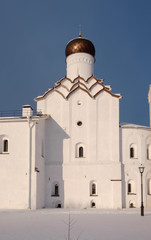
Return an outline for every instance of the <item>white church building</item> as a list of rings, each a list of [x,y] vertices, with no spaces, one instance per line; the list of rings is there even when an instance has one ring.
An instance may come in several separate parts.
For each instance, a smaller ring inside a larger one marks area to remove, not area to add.
[[[80,36],[70,41],[66,47],[66,77],[55,83],[54,87],[50,89],[41,96],[36,97],[37,107],[37,114],[34,114],[32,107],[28,105],[23,105],[21,116],[4,116],[0,117],[0,209],[13,209],[60,208],[112,208],[116,209],[134,207],[140,207],[141,199],[141,179],[139,169],[138,169],[141,164],[145,167],[143,175],[143,198],[145,207],[151,207],[151,125],[149,127],[132,124],[125,124],[119,123],[119,102],[122,95],[112,93],[110,86],[104,84],[102,79],[97,79],[94,75],[95,51],[94,45],[88,40]],[[151,123],[151,85],[149,88],[148,99],[150,111],[150,125]]]

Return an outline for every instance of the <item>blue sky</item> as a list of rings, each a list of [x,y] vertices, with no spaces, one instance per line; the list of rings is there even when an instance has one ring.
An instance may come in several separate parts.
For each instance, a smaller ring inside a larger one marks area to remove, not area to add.
[[[112,86],[112,93],[120,93],[123,97],[120,101],[120,121],[145,125],[149,125],[149,110],[147,98],[148,90],[151,83],[151,0],[78,0],[74,1],[64,0],[0,0],[0,87],[0,110],[8,110],[21,109],[22,105],[29,104],[36,108],[36,103],[32,100],[36,97],[43,94],[47,89],[53,87],[54,83],[66,75],[65,54],[65,49],[67,42],[78,36],[79,24],[82,24],[82,36],[92,41],[95,46],[96,51],[95,76],[98,78],[104,78],[104,84]]]

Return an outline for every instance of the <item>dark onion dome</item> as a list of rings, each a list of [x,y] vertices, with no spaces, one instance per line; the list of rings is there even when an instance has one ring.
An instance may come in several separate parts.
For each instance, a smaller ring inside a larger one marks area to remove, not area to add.
[[[72,54],[75,53],[83,53],[81,52],[87,53],[93,56],[94,58],[95,56],[95,48],[92,42],[87,39],[80,37],[75,39],[74,39],[69,42],[66,47],[65,52],[66,57],[67,57]]]

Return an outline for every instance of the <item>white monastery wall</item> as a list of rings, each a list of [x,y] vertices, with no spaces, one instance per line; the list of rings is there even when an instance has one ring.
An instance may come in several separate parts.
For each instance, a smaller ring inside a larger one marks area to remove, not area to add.
[[[58,207],[58,204],[61,204],[61,207],[64,207],[64,182],[62,174],[63,170],[62,169],[62,164],[52,163],[54,164],[46,163],[46,167],[45,172],[46,172],[45,179],[46,184],[45,185],[45,206],[48,207],[54,208]],[[55,194],[55,190],[54,190],[56,183],[59,187],[58,195]]]
[[[122,196],[126,198],[123,198],[123,207],[129,207],[132,202],[135,207],[140,207],[141,198],[140,200],[141,192],[140,193],[141,180],[140,173],[138,168],[142,163],[145,167],[145,169],[143,175],[144,194],[145,198],[144,199],[144,203],[145,207],[151,207],[151,199],[149,181],[151,178],[151,157],[148,156],[148,148],[151,144],[151,129],[135,125],[123,125],[121,128],[121,154],[123,166],[123,172],[122,176],[123,180],[123,191],[125,191],[125,195]],[[129,191],[128,186],[129,182],[131,185],[131,191]],[[134,156],[131,152],[131,148],[135,149],[134,150]]]
[[[28,208],[28,198],[29,176],[29,155],[28,132],[28,126],[27,122],[23,121],[11,121],[7,120],[9,121],[0,122],[1,149],[0,158],[0,193],[1,199],[0,204],[0,208]],[[3,152],[2,146],[2,142],[4,138],[8,139],[8,152]]]
[[[96,207],[101,208],[116,208],[121,207],[121,181],[115,183],[114,187],[111,177],[113,177],[111,174],[111,169],[116,172],[120,170],[119,166],[110,166],[103,164],[97,164],[83,163],[82,160],[75,163],[64,166],[65,196],[65,207],[71,207],[90,208],[92,201],[95,202]],[[97,186],[97,191],[96,195],[91,194],[91,185],[94,181]],[[117,178],[116,173],[114,173],[115,179]],[[116,196],[116,201],[112,198]],[[114,194],[113,192],[114,189]]]
[[[35,147],[36,145],[35,154],[35,165],[36,185],[36,208],[41,208],[45,207],[45,120],[38,120],[36,126],[36,138]]]
[[[72,94],[67,101],[57,93],[48,94],[45,101],[47,108],[45,107],[47,114],[51,115],[50,119],[46,121],[46,130],[45,134],[46,138],[45,142],[46,174],[46,207],[55,207],[59,201],[65,207],[91,207],[92,202],[95,202],[96,206],[106,208],[106,207],[113,208],[121,207],[121,168],[119,160],[119,124],[118,99],[113,97],[107,93],[102,93],[102,96],[96,99],[92,99],[87,93],[79,89]],[[97,196],[91,196],[90,191],[90,185],[94,180],[97,184],[98,190]],[[59,196],[52,196],[53,185],[56,181],[59,185],[60,193]],[[84,148],[84,156],[80,158],[77,150],[80,145]],[[76,125],[79,121],[83,124],[80,126]],[[113,105],[114,107],[113,111],[111,110]],[[112,164],[117,161],[117,164]],[[82,196],[82,202],[80,200]],[[105,126],[101,128],[100,126]]]
[[[98,147],[97,145],[98,153],[98,161],[103,161],[109,162],[107,161],[119,162],[119,108],[119,99],[111,96],[111,95],[106,93],[102,93],[99,97],[98,95],[97,104],[97,109],[98,113],[97,118],[97,130],[96,128],[97,134],[97,141]]]
[[[42,151],[41,147],[42,145],[42,140],[44,140],[44,120],[40,121],[37,119],[28,118],[24,117],[24,118],[1,119],[0,124],[0,147],[1,145],[0,154],[0,160],[1,164],[0,173],[0,196],[1,194],[0,208],[8,208],[12,209],[15,208],[19,209],[26,208],[30,208],[34,209],[36,208],[43,207],[45,203],[44,201],[45,193],[44,189],[45,177],[44,171],[45,167],[45,163],[42,156],[41,157]],[[3,143],[4,139],[8,139],[8,151],[3,153]]]
[[[65,106],[67,102],[62,97],[62,96],[55,92],[54,93],[50,93],[45,101],[46,105],[44,106],[46,110],[46,113],[51,115],[51,118],[46,120],[45,125],[45,165],[45,201],[45,206],[48,207],[52,207],[54,208],[58,206],[59,203],[63,208],[64,204],[64,189],[63,172],[62,174],[63,170],[62,164],[63,166],[64,152],[64,141],[69,138],[66,132],[66,126],[67,126],[66,122],[64,123],[62,119],[64,111],[61,109],[64,109],[63,104],[63,102]],[[54,192],[54,188],[56,184],[57,184],[59,188],[59,192],[57,196],[56,196]],[[65,115],[66,120],[69,117]],[[66,149],[65,154],[67,151]]]

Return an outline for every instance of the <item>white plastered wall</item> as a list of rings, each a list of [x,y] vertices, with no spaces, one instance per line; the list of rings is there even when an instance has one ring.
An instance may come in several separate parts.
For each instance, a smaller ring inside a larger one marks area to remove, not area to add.
[[[151,142],[151,132],[150,128],[138,126],[136,125],[132,126],[124,125],[121,128],[121,158],[123,166],[122,177],[123,186],[122,184],[123,192],[123,204],[122,202],[123,207],[125,207],[129,208],[131,202],[134,203],[135,208],[136,207],[140,207],[141,199],[141,187],[140,183],[141,179],[138,167],[142,164],[144,165],[145,169],[143,176],[144,194],[144,203],[145,207],[150,207],[151,205],[151,196],[148,195],[147,190],[148,187],[147,184],[148,179],[151,177],[150,172],[151,174],[151,160],[147,159],[147,147]],[[137,152],[134,158],[130,158],[130,148],[131,144],[135,144],[137,146],[136,150]],[[131,193],[128,193],[128,182],[133,179],[135,186],[135,191]]]
[[[56,202],[60,201],[62,206],[67,207],[80,207],[82,208],[91,206],[91,202],[95,200],[96,207],[109,208],[121,208],[121,168],[119,160],[119,130],[118,125],[119,121],[118,98],[114,98],[110,94],[106,93],[96,99],[92,99],[87,93],[79,89],[70,96],[68,100],[63,99],[63,97],[57,93],[48,94],[47,98],[45,100],[46,105],[44,107],[47,113],[51,115],[51,119],[46,121],[45,143],[46,175],[46,207],[56,207]],[[51,194],[52,185],[54,181],[59,182],[60,189],[60,193],[59,197],[52,197]],[[98,196],[90,196],[90,183],[92,180],[96,180],[98,187]],[[85,147],[85,156],[82,158],[77,158],[76,153],[76,145],[80,143]],[[82,122],[82,126],[77,125],[78,120]],[[80,100],[80,105],[78,104]]]
[[[30,176],[29,169],[29,154],[32,162],[34,157],[33,155],[34,151],[34,130],[32,130],[32,140],[33,152],[29,153],[29,129],[27,120],[13,121],[7,120],[9,121],[1,121],[0,126],[0,131],[1,135],[6,135],[8,140],[8,153],[0,153],[0,161],[1,165],[0,172],[0,193],[1,197],[0,206],[2,208],[29,208],[29,174]],[[35,205],[34,204],[35,199],[34,199],[34,193],[30,197],[31,204]],[[31,186],[34,192],[36,186],[32,181]],[[31,176],[32,180],[34,181],[34,177],[35,176]]]

